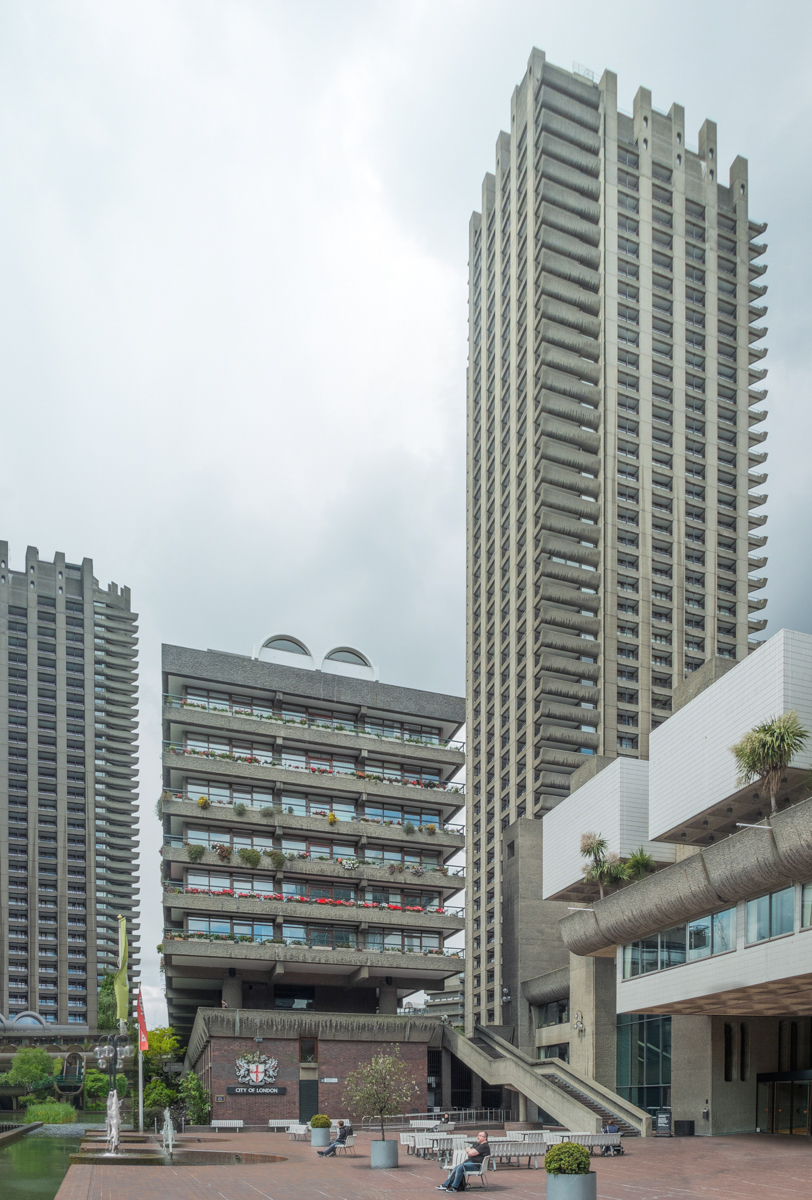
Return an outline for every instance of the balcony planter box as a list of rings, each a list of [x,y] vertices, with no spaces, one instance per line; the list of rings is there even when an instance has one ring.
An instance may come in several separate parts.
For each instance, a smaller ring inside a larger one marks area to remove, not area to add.
[[[596,1182],[597,1178],[595,1171],[584,1174],[564,1174],[547,1172],[546,1181],[546,1200],[597,1200]]]
[[[384,1140],[371,1140],[370,1147],[370,1164],[372,1168],[393,1168],[398,1167],[398,1141],[392,1139]]]
[[[319,1148],[324,1148],[328,1146],[330,1142],[330,1135],[331,1131],[329,1127],[327,1128],[311,1128],[311,1146]]]

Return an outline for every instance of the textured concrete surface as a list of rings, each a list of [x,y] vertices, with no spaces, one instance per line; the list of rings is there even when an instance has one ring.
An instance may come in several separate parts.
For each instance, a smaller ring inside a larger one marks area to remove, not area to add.
[[[56,1200],[313,1200],[313,1196],[330,1200],[380,1200],[397,1194],[406,1197],[435,1196],[435,1185],[446,1177],[437,1164],[400,1153],[400,1168],[386,1171],[369,1169],[369,1135],[358,1135],[357,1158],[338,1156],[322,1161],[308,1144],[290,1142],[286,1135],[220,1135],[213,1153],[224,1150],[283,1154],[288,1161],[274,1164],[192,1165],[185,1167],[70,1167]],[[632,1140],[624,1156],[607,1160],[593,1155],[592,1168],[597,1174],[599,1200],[762,1200],[766,1196],[780,1200],[812,1196],[809,1141],[805,1138],[741,1136],[723,1138],[659,1139]],[[487,1194],[504,1193],[521,1200],[536,1200],[546,1194],[546,1173],[513,1166],[489,1174]]]

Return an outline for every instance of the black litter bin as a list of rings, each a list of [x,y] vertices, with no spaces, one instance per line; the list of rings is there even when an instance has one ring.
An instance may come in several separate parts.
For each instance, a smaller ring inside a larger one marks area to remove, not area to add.
[[[695,1136],[695,1122],[692,1120],[675,1120],[674,1125],[674,1136],[678,1137]]]

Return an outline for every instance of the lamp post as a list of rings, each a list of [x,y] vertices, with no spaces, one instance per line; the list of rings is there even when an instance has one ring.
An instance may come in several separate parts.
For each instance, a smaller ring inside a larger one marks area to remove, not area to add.
[[[119,1024],[119,1033],[100,1036],[98,1044],[94,1051],[100,1072],[108,1071],[109,1087],[111,1091],[116,1090],[116,1079],[117,1071],[125,1066],[126,1060],[134,1054],[127,1035],[125,1024],[122,1020]]]

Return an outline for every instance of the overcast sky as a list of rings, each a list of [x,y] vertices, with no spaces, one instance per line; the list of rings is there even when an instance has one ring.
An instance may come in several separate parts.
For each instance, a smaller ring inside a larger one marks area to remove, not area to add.
[[[620,105],[630,111],[637,86],[651,87],[656,108],[685,104],[689,144],[706,116],[718,121],[720,177],[737,153],[750,160],[751,216],[769,221],[770,627],[810,630],[810,346],[812,255],[809,59],[812,13],[808,0],[555,3],[545,0],[163,0],[0,0],[0,376],[4,403],[0,431],[0,535],[11,542],[12,566],[22,566],[26,545],[94,559],[98,578],[129,585],[141,616],[143,977],[159,1017],[156,797],[159,792],[160,642],[247,652],[271,632],[294,632],[317,651],[339,643],[357,644],[379,664],[383,680],[452,692],[464,686],[464,435],[467,225],[533,44],[557,64],[618,72]]]

